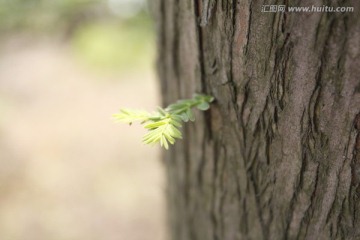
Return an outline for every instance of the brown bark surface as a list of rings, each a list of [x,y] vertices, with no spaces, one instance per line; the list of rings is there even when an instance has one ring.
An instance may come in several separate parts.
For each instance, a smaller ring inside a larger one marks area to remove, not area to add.
[[[207,113],[198,113],[196,122],[188,124],[183,128],[184,139],[164,153],[168,184],[167,191],[169,211],[170,239],[174,240],[299,239],[360,239],[360,114],[360,26],[360,1],[262,1],[228,0],[157,0],[154,6],[157,13],[159,56],[158,66],[164,105],[182,98],[191,97],[194,92],[203,92],[214,96],[216,100]],[[262,4],[288,4],[294,6],[354,6],[355,12],[349,13],[261,13]]]

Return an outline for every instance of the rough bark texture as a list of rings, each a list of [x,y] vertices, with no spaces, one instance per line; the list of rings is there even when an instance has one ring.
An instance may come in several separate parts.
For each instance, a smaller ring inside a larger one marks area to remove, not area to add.
[[[194,92],[204,92],[214,96],[217,100],[206,113],[197,113],[197,122],[188,124],[183,128],[184,139],[164,153],[168,184],[167,193],[169,210],[170,240],[300,239],[360,239],[360,114],[360,26],[360,1],[306,1],[188,0],[157,0],[154,5],[157,13],[159,54],[158,68],[165,105],[181,98],[191,97]],[[288,4],[294,6],[354,6],[354,13],[261,13],[262,4]]]

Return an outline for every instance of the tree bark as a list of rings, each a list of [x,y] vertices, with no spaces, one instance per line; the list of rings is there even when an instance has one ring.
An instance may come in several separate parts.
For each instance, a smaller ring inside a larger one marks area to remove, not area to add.
[[[158,46],[159,53],[158,66],[164,106],[181,98],[190,98],[194,92],[208,93],[217,99],[206,113],[197,113],[197,120],[183,127],[184,139],[163,154],[167,175],[167,190],[170,236],[171,240],[300,239],[360,239],[360,1],[291,1],[290,6],[354,6],[354,13],[261,13],[262,5],[285,4],[289,1],[213,0],[156,0],[155,6],[157,14]]]

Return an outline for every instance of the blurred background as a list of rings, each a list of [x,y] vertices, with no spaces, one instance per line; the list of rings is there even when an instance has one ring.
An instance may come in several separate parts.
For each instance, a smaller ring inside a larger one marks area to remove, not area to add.
[[[0,240],[164,240],[165,236],[163,185],[163,175],[158,148],[143,145],[140,140],[145,131],[138,125],[129,126],[115,123],[110,116],[121,107],[131,107],[152,110],[159,104],[158,90],[153,68],[155,51],[154,28],[145,0],[0,0]]]

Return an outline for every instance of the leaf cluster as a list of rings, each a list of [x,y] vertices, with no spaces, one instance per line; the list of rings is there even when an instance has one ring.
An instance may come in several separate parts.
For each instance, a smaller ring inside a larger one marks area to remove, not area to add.
[[[117,121],[127,123],[131,125],[133,122],[138,121],[142,124],[144,124],[144,128],[149,131],[143,136],[143,142],[147,144],[154,144],[161,143],[159,144],[167,150],[170,144],[174,144],[177,139],[182,139],[182,132],[179,130],[182,126],[182,122],[194,121],[195,117],[192,111],[192,107],[204,111],[210,108],[210,103],[215,99],[211,96],[202,94],[195,94],[193,98],[180,100],[172,104],[165,108],[158,108],[156,112],[151,113],[143,110],[121,109],[119,113],[113,115]]]

